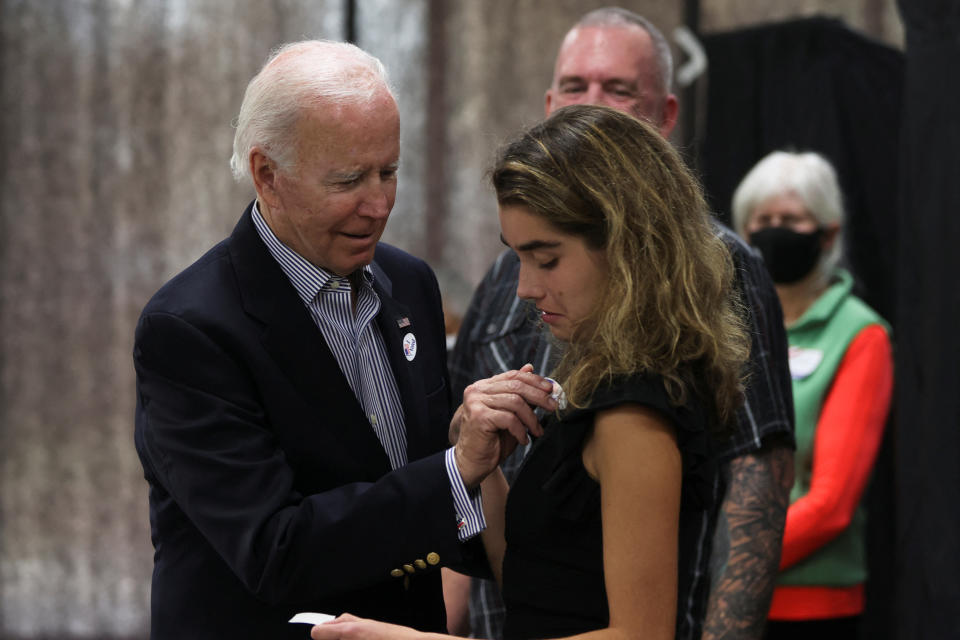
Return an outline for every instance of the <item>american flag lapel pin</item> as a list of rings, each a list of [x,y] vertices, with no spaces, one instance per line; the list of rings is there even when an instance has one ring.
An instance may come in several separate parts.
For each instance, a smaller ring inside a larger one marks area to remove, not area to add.
[[[409,318],[405,316],[397,319],[398,328],[405,328],[411,325]]]

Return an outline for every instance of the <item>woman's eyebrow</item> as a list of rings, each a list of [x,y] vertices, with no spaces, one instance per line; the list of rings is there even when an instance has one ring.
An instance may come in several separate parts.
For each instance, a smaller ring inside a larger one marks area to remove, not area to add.
[[[546,249],[555,248],[561,245],[560,241],[554,241],[533,240],[515,248],[515,251],[534,251],[542,249]],[[503,244],[509,247],[509,245],[501,234],[500,239]]]

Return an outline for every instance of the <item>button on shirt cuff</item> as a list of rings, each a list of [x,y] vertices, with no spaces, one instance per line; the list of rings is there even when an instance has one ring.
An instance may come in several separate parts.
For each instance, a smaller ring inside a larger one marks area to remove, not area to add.
[[[479,488],[472,491],[468,491],[462,479],[455,461],[453,446],[446,451],[445,458],[446,469],[448,474],[457,518],[458,537],[461,542],[468,540],[478,534],[486,528],[486,524],[482,509],[481,492]]]

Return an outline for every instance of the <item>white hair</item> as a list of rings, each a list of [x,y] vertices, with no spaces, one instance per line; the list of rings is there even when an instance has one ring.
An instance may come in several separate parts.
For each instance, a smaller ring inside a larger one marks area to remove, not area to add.
[[[659,29],[646,18],[634,12],[618,7],[606,7],[591,11],[582,16],[573,28],[592,26],[610,27],[634,25],[642,28],[650,37],[654,50],[654,54],[663,96],[667,96],[672,91],[673,75],[673,60],[672,53],[669,43]]]
[[[758,162],[741,181],[734,194],[732,204],[732,219],[735,230],[745,238],[745,228],[753,211],[765,201],[773,197],[790,194],[798,198],[820,226],[837,222],[839,228],[832,247],[822,256],[817,268],[825,278],[829,278],[842,258],[843,230],[845,219],[843,199],[835,169],[825,157],[815,152],[774,151]]]
[[[340,105],[362,103],[370,100],[380,90],[385,89],[392,95],[384,66],[378,59],[352,44],[321,40],[312,40],[285,44],[272,52],[266,63],[247,86],[239,114],[235,122],[236,128],[230,167],[237,182],[249,177],[249,153],[255,147],[260,147],[283,170],[289,170],[295,165],[297,122],[305,107],[323,103],[335,108]]]

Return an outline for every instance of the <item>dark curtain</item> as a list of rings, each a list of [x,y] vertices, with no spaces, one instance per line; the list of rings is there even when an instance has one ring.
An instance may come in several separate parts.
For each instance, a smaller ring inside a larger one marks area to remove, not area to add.
[[[727,222],[732,194],[741,178],[762,157],[775,149],[814,150],[827,156],[837,169],[845,195],[848,216],[846,253],[866,300],[887,319],[894,319],[894,289],[893,284],[896,229],[898,146],[904,63],[902,53],[867,39],[832,19],[813,18],[706,36],[703,40],[709,60],[706,127],[700,147],[699,168],[712,208]]]
[[[697,163],[712,207],[723,220],[729,222],[731,196],[742,177],[761,158],[774,149],[815,150],[829,158],[838,171],[847,208],[845,257],[858,282],[858,293],[884,317],[897,326],[897,278],[901,109],[904,84],[904,56],[900,52],[868,39],[832,19],[812,18],[768,25],[703,37],[709,61],[705,132],[699,133]],[[897,477],[893,469],[898,437],[894,409],[865,500],[869,511],[868,546],[870,577],[862,632],[864,638],[893,638],[896,560],[902,540],[895,539]],[[903,350],[899,329],[894,332],[898,352]],[[895,407],[904,404],[899,393],[894,400]]]
[[[907,62],[901,153],[901,201],[897,288],[898,351],[897,358],[898,447],[896,453],[898,518],[897,527],[898,564],[897,569],[899,638],[960,638],[960,363],[960,333],[956,330],[960,311],[960,286],[956,283],[960,267],[960,110],[960,5],[954,0],[901,0],[898,5],[906,28]]]

